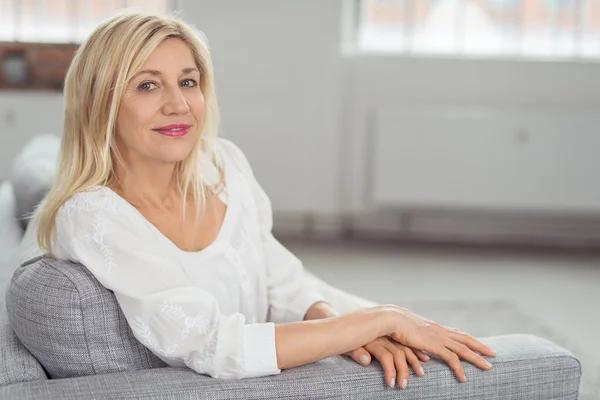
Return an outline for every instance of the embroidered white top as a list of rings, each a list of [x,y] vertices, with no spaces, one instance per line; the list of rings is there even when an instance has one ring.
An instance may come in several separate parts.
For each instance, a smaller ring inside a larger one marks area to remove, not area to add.
[[[56,257],[79,262],[89,269],[102,285],[112,290],[136,338],[169,365],[191,368],[199,373],[219,378],[243,378],[279,374],[276,356],[274,323],[301,321],[312,304],[325,299],[306,280],[302,262],[272,236],[272,211],[269,199],[258,183],[245,156],[239,148],[227,139],[218,139],[216,145],[224,160],[227,206],[224,219],[216,240],[199,252],[184,252],[167,238],[135,208],[109,188],[98,186],[92,190],[74,195],[60,208],[56,220],[56,233],[53,249]]]

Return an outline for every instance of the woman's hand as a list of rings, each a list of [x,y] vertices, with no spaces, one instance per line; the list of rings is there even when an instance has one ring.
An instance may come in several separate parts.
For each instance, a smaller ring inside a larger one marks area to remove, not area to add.
[[[429,360],[428,356],[422,352],[417,350],[413,350],[392,340],[387,337],[380,337],[365,345],[343,355],[349,356],[361,365],[368,366],[371,362],[371,356],[375,357],[383,367],[384,373],[384,378],[389,387],[393,387],[397,381],[399,387],[405,390],[409,374],[408,365],[409,363],[418,376],[423,376],[424,374],[420,361],[425,362]],[[305,316],[305,320],[310,320],[328,318],[338,315],[337,311],[328,304],[323,302],[313,304]]]
[[[424,372],[421,363],[429,360],[429,356],[418,350],[414,350],[386,337],[381,337],[345,355],[352,357],[358,363],[365,366],[369,365],[371,361],[371,355],[379,361],[384,371],[384,378],[389,387],[392,389],[397,381],[399,388],[406,389],[409,375],[408,363],[413,369],[418,376],[424,376]]]
[[[454,328],[449,328],[422,317],[404,308],[393,305],[386,305],[381,307],[391,314],[392,321],[391,332],[388,336],[395,341],[405,346],[424,351],[438,356],[446,362],[454,372],[459,381],[466,382],[466,378],[460,359],[465,360],[484,370],[488,370],[492,368],[491,364],[473,351],[474,350],[486,356],[494,357],[496,353],[484,344],[478,341],[470,335]]]

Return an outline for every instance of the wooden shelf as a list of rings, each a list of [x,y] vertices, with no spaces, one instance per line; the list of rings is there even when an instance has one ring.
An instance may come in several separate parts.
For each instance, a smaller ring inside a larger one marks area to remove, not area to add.
[[[65,77],[67,71],[78,45],[74,44],[36,43],[10,42],[0,42],[0,90],[52,91],[62,91]],[[24,62],[24,70],[25,78],[22,82],[16,83],[10,81],[6,68],[7,60],[11,57],[18,59],[20,56]]]

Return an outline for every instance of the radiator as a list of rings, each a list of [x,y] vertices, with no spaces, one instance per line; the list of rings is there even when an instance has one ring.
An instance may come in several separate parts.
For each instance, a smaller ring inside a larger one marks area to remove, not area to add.
[[[370,184],[367,189],[372,208],[384,210],[450,210],[555,215],[553,216],[587,215],[600,216],[600,113],[596,110],[524,110],[460,108],[404,108],[388,106],[374,110],[370,150]]]

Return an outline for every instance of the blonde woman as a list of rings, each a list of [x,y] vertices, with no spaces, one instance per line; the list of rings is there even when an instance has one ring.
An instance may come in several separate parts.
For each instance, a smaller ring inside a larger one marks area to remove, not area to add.
[[[79,49],[68,72],[65,84],[65,119],[58,170],[53,186],[37,212],[39,246],[52,256],[82,263],[115,296],[136,338],[169,365],[187,367],[216,378],[240,378],[265,376],[335,355],[347,354],[367,366],[374,356],[382,364],[387,385],[406,388],[410,365],[422,377],[421,362],[430,359],[424,352],[437,355],[447,362],[461,383],[466,381],[460,358],[486,370],[492,366],[479,355],[494,356],[492,350],[465,333],[436,324],[398,306],[386,305],[363,309],[340,316],[308,282],[301,262],[273,237],[271,202],[255,178],[243,152],[230,141],[218,138],[219,120],[211,59],[205,37],[178,20],[128,11],[103,22]]]

